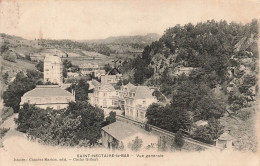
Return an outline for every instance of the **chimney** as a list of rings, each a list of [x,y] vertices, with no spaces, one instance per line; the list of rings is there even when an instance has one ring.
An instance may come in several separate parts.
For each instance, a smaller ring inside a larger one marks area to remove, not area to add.
[[[75,91],[76,90],[72,89],[72,94],[75,98]]]

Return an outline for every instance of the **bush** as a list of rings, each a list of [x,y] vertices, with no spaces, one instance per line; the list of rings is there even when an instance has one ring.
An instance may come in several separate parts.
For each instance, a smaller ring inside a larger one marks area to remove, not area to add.
[[[143,141],[141,140],[143,139],[138,138],[138,136],[135,138],[136,139],[131,141],[133,142],[129,142],[128,147],[133,151],[139,151],[141,149]]]
[[[44,68],[44,66],[43,61],[39,61],[35,66],[37,69],[38,70],[41,72],[43,72]]]
[[[31,57],[28,55],[26,55],[25,58],[26,60],[31,61]]]
[[[3,59],[11,62],[16,62],[17,57],[15,53],[13,52],[5,52],[3,55]]]
[[[245,121],[251,117],[253,113],[254,115],[255,111],[255,110],[251,108],[250,109],[248,108],[244,108],[239,110],[235,113],[237,113],[237,117],[238,117],[244,121]]]
[[[174,141],[177,146],[177,147],[181,149],[184,144],[185,140],[184,142],[183,136],[181,131],[178,131],[175,136]]]
[[[4,137],[4,136],[10,129],[11,128],[6,129],[8,128],[0,128],[0,138]]]
[[[95,144],[101,136],[101,123],[103,122],[104,116],[103,110],[92,106],[86,102],[77,102],[79,103],[70,102],[67,109],[59,110],[54,110],[50,108],[44,109],[39,108],[34,106],[35,105],[24,104],[23,108],[19,111],[19,115],[17,121],[16,119],[17,128],[19,131],[27,133],[27,136],[32,140],[37,140],[42,143],[46,144],[68,146],[91,146]]]
[[[196,140],[210,144],[214,144],[216,139],[223,133],[223,127],[218,120],[214,119],[210,119],[208,123],[208,125],[202,126],[197,126],[192,135],[192,138],[196,139]]]
[[[5,120],[12,115],[13,115],[14,111],[11,107],[4,107],[2,110],[2,112],[1,117],[3,121]]]

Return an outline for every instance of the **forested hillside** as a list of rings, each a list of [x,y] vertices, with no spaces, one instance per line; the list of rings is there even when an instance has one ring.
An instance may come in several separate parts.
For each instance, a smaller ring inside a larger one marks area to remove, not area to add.
[[[213,20],[194,25],[190,23],[183,26],[177,25],[166,30],[164,34],[159,40],[154,42],[150,45],[145,47],[141,57],[137,57],[130,66],[135,70],[133,78],[136,84],[147,84],[160,86],[162,92],[169,96],[173,95],[166,89],[175,89],[176,85],[180,83],[179,79],[187,79],[191,82],[198,84],[202,83],[209,88],[213,89],[217,92],[223,92],[225,93],[233,91],[234,95],[243,95],[246,101],[253,101],[255,97],[258,87],[256,86],[258,69],[257,58],[258,60],[258,49],[257,45],[258,35],[258,23],[256,19],[250,23],[245,25],[234,23],[228,23],[224,21],[217,22]]]
[[[257,76],[258,72],[258,47],[257,43],[258,37],[258,20],[253,20],[245,25],[232,22],[230,23],[223,21],[217,22],[213,20],[194,25],[190,23],[183,26],[177,25],[166,30],[164,34],[161,38],[145,48],[141,56],[133,60],[123,62],[128,68],[122,66],[122,71],[126,73],[133,73],[128,79],[136,84],[145,84],[159,87],[159,89],[170,101],[167,106],[151,105],[147,112],[148,123],[152,124],[170,131],[176,132],[181,129],[189,132],[194,131],[191,137],[209,143],[213,143],[216,138],[223,132],[223,129],[232,128],[234,133],[241,133],[239,126],[248,123],[250,118],[255,115],[255,107],[258,94]],[[199,127],[193,130],[193,123],[199,120],[205,120],[209,122],[207,127]],[[229,121],[225,114],[238,121],[238,126],[233,126],[227,125]],[[255,134],[251,133],[250,138],[250,142],[255,142]],[[234,146],[239,147],[246,147],[246,145],[241,145],[241,141]],[[256,150],[256,148],[248,148],[251,150]]]

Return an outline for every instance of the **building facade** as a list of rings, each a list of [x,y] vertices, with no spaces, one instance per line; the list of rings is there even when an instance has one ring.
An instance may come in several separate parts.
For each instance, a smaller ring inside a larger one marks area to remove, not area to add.
[[[46,55],[44,61],[44,82],[48,82],[57,83],[59,85],[61,85],[63,82],[63,66],[61,58],[57,56]]]
[[[106,75],[101,76],[101,82],[104,83],[117,84],[117,82],[123,78],[123,77],[119,70],[115,68],[111,69]]]
[[[75,102],[75,96],[69,92],[61,88],[57,85],[37,85],[36,88],[24,94],[21,99],[20,106],[21,108],[25,103],[32,104],[33,104],[40,108],[45,109],[48,107],[55,109],[62,109],[67,108],[69,102]]]
[[[149,133],[148,132],[133,125],[127,124],[123,122],[117,121],[115,122],[102,128],[101,131],[102,139],[102,143],[105,148],[112,149],[117,149],[126,150],[131,149],[131,145],[133,141],[137,138],[142,140],[142,148],[146,150],[148,146],[155,145],[158,143],[158,137]],[[130,143],[130,148],[129,146]]]
[[[145,116],[147,108],[153,103],[157,103],[157,101],[156,97],[152,95],[153,91],[149,87],[145,86],[136,86],[128,89],[126,96],[125,94],[125,98],[124,105],[125,112],[125,116],[141,122],[145,122],[146,121],[146,117]]]
[[[99,68],[98,64],[94,63],[83,63],[85,64],[80,64],[79,66],[81,74],[92,74],[95,70],[99,70]]]
[[[118,93],[112,85],[108,83],[100,83],[100,84],[95,86],[94,91],[93,93],[89,94],[90,102],[93,105],[97,106],[101,108],[109,108],[113,107],[114,108],[119,107],[119,102]]]
[[[103,70],[97,69],[99,70],[94,70],[94,77],[97,77],[99,79],[103,76],[107,75],[106,74],[105,70]]]
[[[230,130],[227,131],[226,130],[223,134],[222,133],[216,141],[216,146],[222,149],[232,149],[233,147],[233,138],[230,134]]]

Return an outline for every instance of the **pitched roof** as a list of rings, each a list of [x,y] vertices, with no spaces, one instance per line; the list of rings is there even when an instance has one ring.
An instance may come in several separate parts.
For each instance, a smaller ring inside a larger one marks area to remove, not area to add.
[[[94,86],[97,86],[101,84],[101,83],[94,79],[91,80],[93,81],[91,81]]]
[[[221,135],[219,135],[221,136],[217,139],[227,141],[229,140],[233,140],[233,137],[229,134],[226,132]]]
[[[129,82],[127,85],[124,85],[130,88],[134,88],[136,86],[134,85],[133,84]]]
[[[136,87],[130,90],[130,92],[134,92],[135,93],[135,97],[133,98],[137,99],[152,98],[154,98],[153,94],[152,96],[152,91],[149,87],[145,86],[136,86]]]
[[[102,130],[103,130],[113,137],[118,140],[122,140],[128,137],[130,137],[138,133],[138,131],[133,128],[131,128],[127,125],[122,122],[118,121],[115,122],[109,125],[102,128]]]
[[[50,96],[48,97],[55,96],[74,96],[71,93],[61,88],[57,85],[39,85],[37,86],[36,87],[36,88],[24,94],[23,97],[45,97]]]
[[[109,71],[108,71],[107,75],[112,75],[121,74],[121,73],[117,68],[113,68]]]
[[[98,86],[100,86],[100,90],[103,91],[115,91],[115,89],[111,84],[107,83],[102,83]]]

